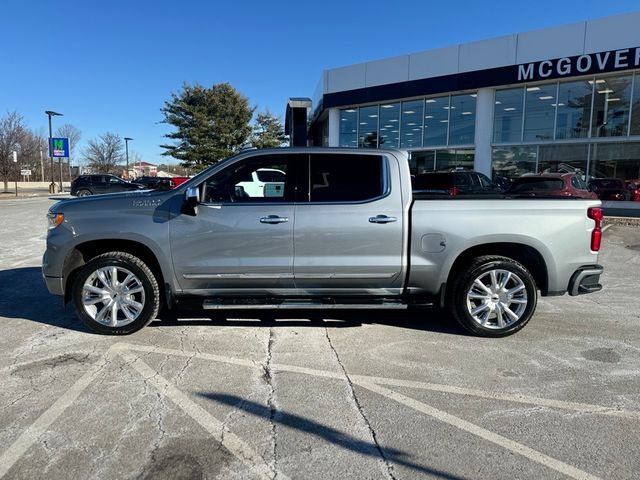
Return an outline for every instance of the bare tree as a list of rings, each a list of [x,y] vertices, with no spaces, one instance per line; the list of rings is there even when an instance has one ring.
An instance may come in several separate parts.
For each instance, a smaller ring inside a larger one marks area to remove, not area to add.
[[[71,161],[71,157],[73,157],[77,146],[82,136],[81,132],[78,128],[71,124],[65,124],[56,129],[56,135],[59,137],[68,138],[69,140],[70,156],[69,161]]]
[[[17,163],[18,169],[28,169],[32,171],[31,180],[43,178],[43,169],[47,169],[49,165],[48,157],[45,162],[47,154],[47,142],[46,137],[41,133],[37,133],[26,129],[20,147],[20,152]],[[49,174],[46,178],[50,178],[50,169]]]
[[[117,165],[123,161],[124,157],[124,147],[123,140],[114,133],[108,132],[95,139],[90,139],[83,153],[83,157],[91,170],[95,173],[111,173],[117,171]]]
[[[0,118],[0,178],[4,183],[4,192],[8,191],[8,182],[12,176],[17,176],[17,164],[13,162],[13,151],[20,153],[22,144],[26,133],[23,117],[15,111],[7,113],[4,117]]]

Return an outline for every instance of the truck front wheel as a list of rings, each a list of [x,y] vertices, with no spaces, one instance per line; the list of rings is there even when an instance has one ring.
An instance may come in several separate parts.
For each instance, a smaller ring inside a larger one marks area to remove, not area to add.
[[[534,313],[537,302],[537,287],[534,279],[524,266],[512,259],[500,256],[482,256],[474,259],[469,266],[462,270],[454,281],[450,303],[451,310],[455,318],[465,329],[474,334],[487,337],[498,337],[513,334],[525,326]]]
[[[78,315],[89,328],[101,334],[123,335],[132,333],[144,327],[157,316],[160,304],[160,297],[158,283],[153,273],[143,261],[133,255],[123,252],[113,251],[96,256],[84,265],[75,278],[73,285],[73,300]]]

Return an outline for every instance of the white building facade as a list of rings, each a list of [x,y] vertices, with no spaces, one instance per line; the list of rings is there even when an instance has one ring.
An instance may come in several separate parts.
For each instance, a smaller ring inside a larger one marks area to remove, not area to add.
[[[410,151],[410,165],[413,173],[458,167],[471,168],[486,174],[514,177],[533,172],[576,171],[587,177],[633,179],[640,177],[640,12],[604,18],[363,63],[324,71],[313,99],[310,143],[316,145],[375,148],[398,148]]]

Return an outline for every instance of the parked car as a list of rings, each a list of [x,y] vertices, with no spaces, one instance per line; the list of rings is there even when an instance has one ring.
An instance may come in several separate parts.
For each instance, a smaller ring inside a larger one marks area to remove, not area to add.
[[[589,190],[583,179],[578,175],[571,173],[551,173],[553,174],[533,175],[524,176],[514,179],[506,193],[510,195],[539,197],[569,197],[591,199],[598,199],[597,195]]]
[[[493,184],[503,191],[506,191],[510,187],[512,182],[510,178],[505,176],[497,175],[493,174],[492,180]]]
[[[116,176],[112,175],[93,174],[91,175],[81,175],[72,182],[70,194],[79,197],[101,194],[145,189],[145,186],[134,183],[128,182]]]
[[[414,193],[426,194],[455,196],[460,195],[501,193],[502,189],[491,181],[487,176],[481,173],[469,170],[456,170],[447,172],[428,172],[419,174],[412,178],[412,188]]]
[[[623,180],[612,178],[597,178],[591,180],[589,184],[590,190],[594,192],[600,200],[618,200],[622,201],[631,199],[631,194]]]
[[[266,197],[281,196],[279,193],[284,187],[285,172],[281,170],[272,168],[261,168],[253,172],[247,174],[236,186],[243,189],[245,193],[251,197]]]
[[[630,192],[630,196],[632,201],[640,201],[640,179],[634,179],[626,181],[626,183]]]
[[[179,186],[183,183],[187,181],[191,177],[182,176],[180,177],[172,177],[171,180],[174,186],[172,187],[175,188]]]
[[[135,179],[133,183],[144,185],[146,189],[157,190],[169,190],[175,187],[171,178],[158,177],[148,176],[143,176]]]
[[[600,247],[602,213],[600,200],[516,200],[473,196],[458,198],[412,195],[407,153],[393,150],[304,148],[246,151],[216,164],[174,190],[133,192],[56,202],[49,210],[47,248],[43,258],[43,277],[50,292],[73,302],[80,318],[95,331],[119,336],[141,329],[155,318],[162,304],[168,308],[187,302],[204,309],[244,308],[403,308],[432,304],[448,308],[461,325],[474,334],[494,337],[512,334],[524,327],[535,311],[538,295],[584,294],[601,290],[599,279],[603,269],[597,262]],[[261,169],[282,170],[284,187],[278,197],[250,196],[238,183]]]

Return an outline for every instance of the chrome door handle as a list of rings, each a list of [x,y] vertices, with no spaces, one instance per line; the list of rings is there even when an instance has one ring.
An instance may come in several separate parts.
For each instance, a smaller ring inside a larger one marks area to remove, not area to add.
[[[369,222],[372,223],[386,224],[387,223],[396,222],[398,218],[384,215],[377,215],[377,216],[369,218]]]
[[[274,224],[285,223],[289,221],[288,217],[281,217],[277,215],[268,215],[270,216],[262,217],[260,219],[260,223],[270,224]]]

